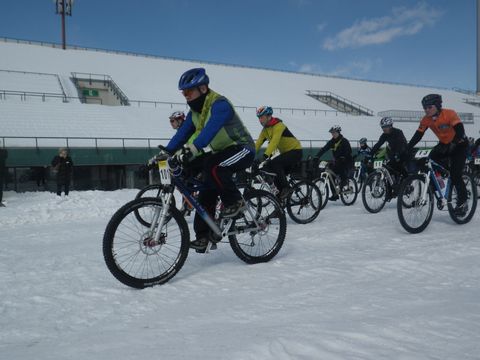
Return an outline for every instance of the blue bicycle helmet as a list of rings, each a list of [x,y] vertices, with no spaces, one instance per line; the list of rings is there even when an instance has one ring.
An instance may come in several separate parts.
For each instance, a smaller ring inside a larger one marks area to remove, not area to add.
[[[257,117],[260,117],[264,115],[272,115],[273,113],[273,109],[269,106],[262,106],[258,108],[256,112]]]
[[[183,90],[198,87],[201,85],[209,85],[209,78],[206,73],[204,68],[193,68],[183,73],[179,80],[178,89]]]

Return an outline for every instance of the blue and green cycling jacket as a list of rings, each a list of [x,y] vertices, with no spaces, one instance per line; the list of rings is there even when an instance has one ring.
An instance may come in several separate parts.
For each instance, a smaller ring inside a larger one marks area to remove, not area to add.
[[[204,103],[201,114],[190,109],[185,121],[170,141],[166,148],[169,153],[173,153],[179,149],[193,137],[193,143],[196,148],[200,150],[209,146],[213,152],[218,152],[231,146],[236,145],[242,145],[253,152],[254,150],[254,143],[252,137],[235,111],[232,105],[226,98],[211,90],[209,90]]]

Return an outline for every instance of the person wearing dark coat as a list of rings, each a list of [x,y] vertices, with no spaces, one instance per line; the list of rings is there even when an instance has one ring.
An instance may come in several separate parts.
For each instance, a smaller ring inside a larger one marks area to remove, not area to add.
[[[69,193],[69,189],[73,167],[73,162],[71,158],[68,154],[67,149],[63,148],[59,148],[59,155],[54,157],[51,163],[53,169],[57,172],[56,176],[57,190],[57,195],[61,197],[62,189],[63,187],[66,197]]]
[[[371,155],[373,158],[382,145],[386,142],[388,143],[387,149],[388,163],[389,166],[406,177],[408,174],[406,169],[406,165],[409,159],[408,144],[403,132],[401,129],[393,127],[393,119],[390,117],[383,117],[380,121],[380,126],[383,132],[378,141],[372,148]]]
[[[5,206],[2,202],[3,196],[4,180],[6,177],[7,171],[5,166],[6,160],[8,157],[8,151],[4,148],[0,148],[0,207],[4,207]]]
[[[330,168],[341,178],[341,186],[342,188],[348,184],[348,177],[349,173],[353,168],[353,162],[352,151],[351,146],[349,142],[341,133],[341,127],[335,124],[329,131],[332,135],[332,139],[322,148],[319,151],[315,157],[320,158],[323,154],[329,150],[333,151],[332,152],[334,162]]]

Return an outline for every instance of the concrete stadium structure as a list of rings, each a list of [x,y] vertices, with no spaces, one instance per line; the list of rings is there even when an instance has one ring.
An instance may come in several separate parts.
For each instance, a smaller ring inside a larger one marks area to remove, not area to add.
[[[420,104],[421,97],[429,93],[440,93],[444,100],[444,107],[455,109],[463,119],[468,136],[478,137],[480,128],[480,98],[472,93],[414,85],[388,83],[230,65],[75,47],[63,50],[60,45],[5,39],[0,39],[0,145],[9,149],[7,165],[11,168],[14,187],[19,191],[31,188],[31,184],[22,185],[20,178],[28,178],[28,168],[47,165],[59,146],[68,146],[77,167],[75,176],[77,188],[111,188],[141,186],[136,173],[138,166],[155,153],[157,144],[165,144],[174,133],[168,122],[168,115],[174,110],[187,110],[184,99],[177,89],[178,78],[188,68],[203,66],[211,78],[211,88],[230,99],[255,138],[261,130],[255,115],[255,108],[263,104],[274,107],[275,115],[283,119],[307,150],[306,155],[311,154],[329,138],[328,129],[335,124],[342,126],[344,134],[356,148],[358,138],[366,137],[373,142],[380,136],[379,120],[383,115],[391,116],[409,139],[413,134],[423,113]],[[429,131],[423,139],[427,147],[436,137]]]

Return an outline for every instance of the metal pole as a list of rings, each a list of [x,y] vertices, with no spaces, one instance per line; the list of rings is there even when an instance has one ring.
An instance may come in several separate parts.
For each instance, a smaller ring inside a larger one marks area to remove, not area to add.
[[[65,21],[65,7],[66,5],[65,0],[62,0],[62,11],[61,15],[62,19],[62,47],[65,51],[66,47],[66,40]]]
[[[476,89],[477,95],[480,94],[480,22],[480,0],[476,0],[476,8],[477,18],[476,16],[477,36],[477,64],[476,73],[477,71],[476,77],[477,75]]]

